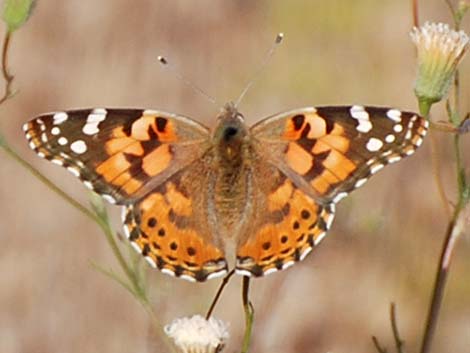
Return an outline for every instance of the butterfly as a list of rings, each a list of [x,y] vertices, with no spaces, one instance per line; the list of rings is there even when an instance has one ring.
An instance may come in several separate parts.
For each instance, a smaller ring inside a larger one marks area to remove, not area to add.
[[[321,241],[332,224],[336,203],[385,166],[412,154],[421,144],[428,128],[428,122],[417,114],[390,108],[351,106],[308,107],[277,114],[248,127],[243,116],[232,102],[222,108],[213,130],[187,117],[153,110],[131,109],[83,109],[44,114],[25,124],[24,129],[29,145],[39,156],[64,167],[81,180],[85,185],[111,203],[123,206],[122,218],[125,233],[134,248],[143,255],[149,264],[165,273],[192,281],[203,281],[226,274],[231,266],[241,275],[257,277],[287,268],[306,257]],[[235,264],[228,264],[232,257]]]

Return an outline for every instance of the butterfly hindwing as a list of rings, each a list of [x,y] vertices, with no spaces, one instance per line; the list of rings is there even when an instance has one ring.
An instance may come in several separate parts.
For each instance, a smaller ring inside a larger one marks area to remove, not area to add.
[[[334,217],[335,205],[318,203],[312,196],[306,193],[276,167],[265,162],[258,161],[253,172],[252,181],[253,185],[251,199],[254,214],[250,219],[244,232],[245,237],[239,238],[236,269],[238,273],[245,275],[261,276],[275,271],[284,269],[305,258],[324,236],[330,227]]]
[[[208,213],[210,198],[207,186],[212,175],[207,166],[206,160],[202,158],[189,165],[155,188],[142,199],[135,203],[126,207],[123,218],[125,232],[132,244],[146,259],[153,266],[168,274],[194,281],[201,281],[225,274],[227,270],[227,265],[224,255],[224,243]]]
[[[127,204],[149,192],[153,187],[202,155],[207,147],[209,132],[205,127],[187,118],[168,113],[138,109],[82,109],[41,115],[24,125],[24,130],[30,146],[38,155],[64,167],[81,179],[87,187],[100,194],[112,203]]]

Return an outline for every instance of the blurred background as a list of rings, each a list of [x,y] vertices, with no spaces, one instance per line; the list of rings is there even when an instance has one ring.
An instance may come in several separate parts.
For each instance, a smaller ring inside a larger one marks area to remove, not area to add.
[[[43,112],[82,107],[147,107],[184,114],[211,126],[218,111],[225,102],[236,98],[254,74],[278,32],[285,32],[285,40],[254,87],[248,93],[239,108],[250,124],[266,116],[300,106],[359,104],[391,106],[408,110],[418,109],[412,90],[415,72],[414,48],[407,35],[412,25],[411,2],[391,0],[274,1],[95,0],[67,1],[40,1],[29,23],[13,37],[10,65],[19,94],[2,106],[0,126],[13,148],[62,188],[86,205],[89,196],[85,188],[67,172],[36,157],[28,148],[21,130],[22,123]],[[370,337],[374,334],[391,352],[393,343],[389,319],[390,301],[397,303],[398,322],[408,353],[418,350],[447,219],[433,180],[429,138],[414,156],[384,170],[339,204],[332,229],[319,248],[301,263],[288,270],[252,282],[251,297],[256,310],[252,352],[313,353],[342,352],[376,352]],[[160,335],[150,331],[148,314],[126,290],[91,267],[92,262],[116,271],[120,269],[100,229],[0,151],[0,352],[169,352]],[[469,352],[470,342],[470,247],[468,233],[458,242],[434,345],[434,352]],[[206,312],[220,280],[193,284],[147,269],[153,304],[162,326],[177,317]],[[230,323],[231,336],[227,353],[240,350],[244,324],[239,276],[232,279],[216,309],[215,316]],[[452,201],[455,182],[451,135],[437,134],[444,184]],[[194,92],[157,63],[157,55],[165,55],[177,70],[217,99],[216,106]],[[422,1],[419,20],[451,22],[445,0]],[[462,111],[470,111],[470,59],[465,59],[462,66]],[[116,230],[121,231],[118,207],[108,207]],[[433,120],[445,120],[442,105],[433,110]],[[463,161],[470,166],[468,153]]]

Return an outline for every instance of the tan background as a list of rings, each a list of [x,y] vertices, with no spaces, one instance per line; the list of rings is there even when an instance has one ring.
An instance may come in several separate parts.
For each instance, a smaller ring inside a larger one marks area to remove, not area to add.
[[[186,114],[210,125],[219,108],[226,101],[236,98],[257,68],[277,32],[285,32],[286,40],[240,107],[250,123],[262,117],[299,106],[355,103],[394,106],[415,111],[416,104],[412,91],[415,70],[414,49],[407,35],[412,21],[409,1],[340,0],[328,1],[200,1],[50,0],[40,1],[29,23],[14,38],[11,53],[11,64],[19,94],[2,107],[0,127],[16,150],[65,190],[85,203],[88,193],[69,173],[36,157],[27,147],[21,131],[21,124],[39,113],[76,107],[105,106],[149,107]],[[415,156],[386,169],[339,205],[333,229],[317,251],[292,269],[253,282],[252,300],[257,311],[251,352],[374,352],[370,336],[375,335],[392,350],[388,316],[389,301],[398,303],[399,324],[410,353],[418,349],[446,219],[432,180],[429,139]],[[119,270],[100,229],[0,152],[0,352],[168,352],[161,342],[148,332],[148,317],[141,307],[123,288],[90,267],[91,262]],[[458,243],[435,343],[435,352],[468,352],[470,345],[470,246],[467,235]],[[153,302],[162,324],[180,316],[206,312],[219,281],[197,285],[149,271]],[[216,316],[230,322],[231,338],[227,352],[238,351],[243,331],[243,314],[240,301],[240,277],[231,282],[215,312]],[[156,56],[164,53],[181,72],[218,99],[216,107],[199,96],[158,65]],[[452,196],[455,188],[451,136],[440,134],[439,149],[446,188]],[[421,20],[450,21],[444,1],[423,1]],[[469,58],[462,67],[462,110],[469,111]],[[109,207],[116,229],[120,230],[118,209]],[[441,106],[433,112],[435,120],[444,119]]]

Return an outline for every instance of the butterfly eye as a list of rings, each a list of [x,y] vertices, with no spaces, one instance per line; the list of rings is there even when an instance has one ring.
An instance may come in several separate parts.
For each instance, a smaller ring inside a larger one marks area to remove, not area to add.
[[[228,141],[232,139],[238,132],[239,131],[238,128],[234,127],[227,127],[224,132],[223,137],[225,141]]]

